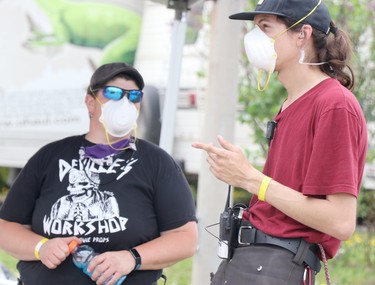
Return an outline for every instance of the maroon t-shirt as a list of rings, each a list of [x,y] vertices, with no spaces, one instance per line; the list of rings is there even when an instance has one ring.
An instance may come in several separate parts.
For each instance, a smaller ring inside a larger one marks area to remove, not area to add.
[[[277,127],[263,172],[276,181],[306,195],[324,199],[326,195],[330,195],[338,193],[347,193],[357,197],[359,192],[365,161],[367,145],[367,131],[364,116],[359,104],[353,94],[334,79],[326,79],[317,85],[276,116]],[[340,245],[339,240],[302,224],[289,217],[269,204],[259,201],[255,195],[250,203],[250,215],[246,215],[245,219],[249,218],[253,225],[259,229],[271,235],[287,238],[303,237],[307,241],[313,243],[321,243],[325,249],[328,258],[332,258],[336,253]]]

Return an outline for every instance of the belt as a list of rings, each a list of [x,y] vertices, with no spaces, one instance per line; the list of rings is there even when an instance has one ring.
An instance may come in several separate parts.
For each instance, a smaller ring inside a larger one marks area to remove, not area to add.
[[[239,226],[238,239],[238,247],[249,246],[253,244],[259,244],[274,245],[288,250],[297,256],[297,253],[302,259],[302,261],[315,271],[319,272],[321,268],[320,260],[315,253],[318,248],[316,244],[309,244],[305,242],[303,238],[280,238],[269,235],[257,229],[250,225]],[[306,245],[303,249],[301,246],[302,244]]]

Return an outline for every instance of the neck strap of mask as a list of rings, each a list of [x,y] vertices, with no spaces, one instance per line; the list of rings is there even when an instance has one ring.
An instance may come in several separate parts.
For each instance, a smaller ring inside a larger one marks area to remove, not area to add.
[[[108,132],[106,127],[103,122],[103,124],[105,131],[106,139],[108,144],[113,150],[120,151],[125,150],[129,148],[132,148],[132,145],[130,144],[127,146],[123,148],[118,148],[114,147],[113,143],[111,143]],[[133,144],[135,144],[137,137],[137,127],[135,123],[133,128],[134,132],[134,136],[133,134],[134,140]]]
[[[266,82],[264,86],[262,88],[261,85],[261,79],[263,72],[263,71],[261,68],[258,73],[258,90],[262,92],[266,90],[270,81],[270,80],[272,73],[270,72],[268,72],[268,74]]]

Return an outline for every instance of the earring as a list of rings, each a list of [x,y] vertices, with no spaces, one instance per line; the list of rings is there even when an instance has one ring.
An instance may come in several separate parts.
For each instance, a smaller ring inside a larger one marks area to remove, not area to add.
[[[89,118],[92,119],[93,118],[93,114],[89,112],[88,115],[89,113]]]

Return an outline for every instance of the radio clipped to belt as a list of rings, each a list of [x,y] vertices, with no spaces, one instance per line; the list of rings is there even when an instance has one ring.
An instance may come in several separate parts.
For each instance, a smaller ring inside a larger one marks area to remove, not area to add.
[[[233,255],[234,248],[236,248],[238,244],[238,232],[240,224],[242,219],[242,215],[245,207],[239,206],[230,207],[230,201],[231,187],[229,184],[227,199],[224,211],[220,214],[219,235],[218,251],[217,253],[220,258],[225,259],[231,259]]]

